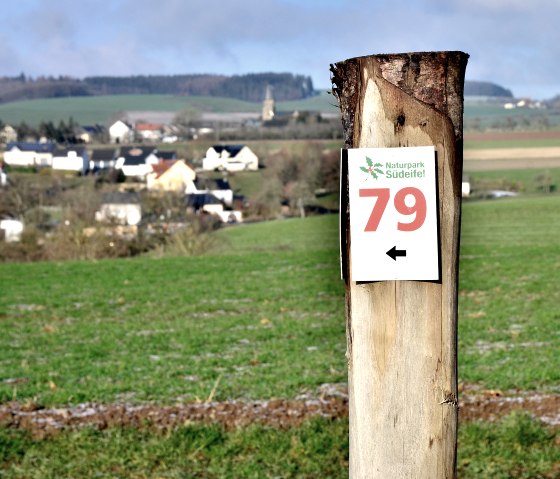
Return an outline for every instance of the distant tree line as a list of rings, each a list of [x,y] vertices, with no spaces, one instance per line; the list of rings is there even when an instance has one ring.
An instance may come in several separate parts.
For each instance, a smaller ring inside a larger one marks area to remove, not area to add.
[[[499,97],[503,97],[512,98],[513,96],[511,90],[502,87],[498,85],[494,84],[490,82],[474,81],[465,81],[464,96],[480,96]]]
[[[19,125],[12,125],[16,131],[18,141],[37,141],[41,138],[61,144],[73,144],[84,142],[78,138],[76,134],[80,126],[71,116],[66,123],[63,119],[56,126],[53,121],[41,121],[37,127],[32,126],[23,121]],[[0,129],[4,127],[5,123],[0,119]],[[101,130],[103,128],[99,125],[95,125]]]
[[[92,95],[87,85],[78,80],[63,76],[55,77],[46,77],[28,78],[23,73],[16,77],[0,77],[0,103],[22,100],[76,96],[85,96]]]
[[[233,98],[248,101],[260,102],[264,99],[267,86],[271,86],[276,100],[283,101],[304,99],[315,94],[311,77],[286,73],[264,73],[228,76],[203,74],[191,75],[143,75],[123,77],[100,76],[77,79],[65,76],[29,78],[22,74],[16,77],[0,77],[0,103],[19,100],[56,97],[124,94],[164,94],[194,96],[211,96]]]

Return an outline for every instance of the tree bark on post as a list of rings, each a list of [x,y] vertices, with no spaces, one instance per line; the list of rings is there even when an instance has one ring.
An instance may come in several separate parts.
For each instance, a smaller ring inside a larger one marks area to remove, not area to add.
[[[435,146],[437,158],[437,183],[441,273],[439,282],[415,281],[390,281],[363,283],[352,282],[351,271],[349,215],[347,192],[347,169],[343,164],[341,197],[343,204],[341,210],[343,270],[346,283],[347,350],[350,411],[350,478],[385,479],[421,478],[432,479],[456,477],[457,422],[458,415],[457,364],[457,304],[463,137],[462,130],[464,76],[468,55],[461,52],[427,52],[368,56],[350,59],[331,65],[333,92],[340,104],[346,148]]]

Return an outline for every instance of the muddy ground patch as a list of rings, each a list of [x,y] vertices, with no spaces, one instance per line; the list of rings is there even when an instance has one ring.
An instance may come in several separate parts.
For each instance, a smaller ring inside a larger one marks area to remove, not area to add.
[[[314,397],[302,397],[295,399],[278,399],[247,401],[202,402],[164,406],[153,404],[134,405],[125,403],[111,404],[85,403],[70,407],[44,408],[32,403],[7,403],[0,406],[0,427],[21,428],[29,431],[38,438],[54,434],[65,429],[88,426],[101,430],[117,427],[147,427],[167,430],[195,423],[204,424],[219,424],[227,428],[244,427],[254,424],[283,428],[299,426],[306,420],[315,417],[334,419],[348,416],[348,397],[345,385],[325,385],[321,393]],[[478,420],[494,421],[515,411],[527,412],[544,423],[556,427],[560,426],[560,395],[528,393],[503,393],[499,391],[481,391],[474,394],[462,394],[459,402],[460,422]]]

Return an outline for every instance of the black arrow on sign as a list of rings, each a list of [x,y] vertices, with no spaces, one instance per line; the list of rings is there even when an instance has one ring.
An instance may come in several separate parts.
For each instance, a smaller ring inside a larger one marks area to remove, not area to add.
[[[396,261],[396,258],[400,256],[405,257],[406,255],[406,250],[397,250],[395,245],[390,250],[385,253],[390,257],[395,261]]]

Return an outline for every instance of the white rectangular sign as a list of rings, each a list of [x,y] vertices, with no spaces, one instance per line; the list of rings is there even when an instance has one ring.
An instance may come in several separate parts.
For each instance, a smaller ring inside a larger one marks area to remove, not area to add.
[[[371,148],[348,149],[349,202],[351,242],[350,247],[351,281],[415,280],[439,281],[438,222],[435,148],[430,147]]]

